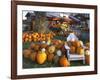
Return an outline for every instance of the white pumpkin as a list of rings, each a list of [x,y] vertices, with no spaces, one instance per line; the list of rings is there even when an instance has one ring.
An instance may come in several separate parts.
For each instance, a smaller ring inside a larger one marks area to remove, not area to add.
[[[57,55],[59,56],[63,55],[62,54],[61,50],[57,50]]]

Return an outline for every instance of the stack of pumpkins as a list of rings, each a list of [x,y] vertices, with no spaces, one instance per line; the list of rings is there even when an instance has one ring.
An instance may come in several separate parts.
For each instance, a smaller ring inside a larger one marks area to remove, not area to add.
[[[40,33],[34,32],[30,33],[28,32],[24,32],[22,38],[23,38],[23,42],[33,42],[44,41],[51,40],[54,36],[55,34],[52,32],[46,34],[44,33]]]
[[[84,54],[84,50],[85,51],[83,47],[83,42],[79,40],[74,40],[76,41],[70,41],[69,40],[68,45],[70,48],[70,53],[73,54],[80,54],[80,55]]]
[[[28,49],[23,50],[23,55],[24,57],[33,61],[37,63],[42,65],[43,63],[44,65],[46,61],[56,63],[60,65],[58,66],[65,67],[70,66],[70,64],[64,54],[63,56],[61,51],[56,49],[57,46],[55,45],[39,44],[41,45],[37,44],[31,43],[30,48]]]

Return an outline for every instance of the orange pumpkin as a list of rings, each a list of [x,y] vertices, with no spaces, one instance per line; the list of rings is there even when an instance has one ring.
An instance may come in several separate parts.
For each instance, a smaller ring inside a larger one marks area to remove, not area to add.
[[[32,54],[31,52],[30,58],[33,62],[34,61],[36,60],[36,56],[37,52],[33,52]]]
[[[23,50],[23,54],[25,58],[30,58],[31,52],[32,51],[28,49],[24,49],[26,50]]]
[[[61,58],[59,60],[59,64],[61,67],[65,67],[70,66],[70,64],[66,57],[65,56],[61,56]]]
[[[52,53],[48,53],[47,58],[48,61],[52,62],[54,57],[54,54]]]
[[[82,47],[78,47],[77,49],[77,53],[81,55],[84,54],[84,49]]]
[[[72,53],[72,54],[76,52],[76,47],[72,46],[70,46],[70,53]]]
[[[40,48],[41,47],[37,44],[35,44],[34,49],[36,51],[38,51]]]
[[[42,51],[39,51],[36,58],[37,59],[37,63],[40,64],[42,64],[46,61],[47,57],[46,53]]]

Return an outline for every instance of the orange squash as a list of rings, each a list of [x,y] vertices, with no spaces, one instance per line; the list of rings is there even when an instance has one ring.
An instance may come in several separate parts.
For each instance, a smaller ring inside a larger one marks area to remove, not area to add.
[[[23,50],[23,54],[25,58],[30,58],[31,52],[32,51],[28,49],[24,49],[26,50]]]
[[[78,47],[77,49],[77,53],[81,55],[84,54],[84,49],[82,47]]]
[[[66,57],[65,56],[61,56],[61,58],[59,60],[59,65],[62,67],[66,67],[70,66],[70,64]]]
[[[76,47],[72,46],[70,46],[70,53],[72,53],[72,54],[76,52]]]
[[[42,64],[46,61],[47,57],[46,53],[42,51],[39,51],[36,58],[37,59],[37,63],[40,64]]]

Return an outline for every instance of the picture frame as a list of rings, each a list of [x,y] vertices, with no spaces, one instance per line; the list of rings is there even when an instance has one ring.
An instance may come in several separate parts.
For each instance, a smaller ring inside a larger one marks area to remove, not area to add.
[[[68,76],[80,75],[84,75],[97,74],[97,6],[95,5],[89,5],[77,4],[73,4],[57,3],[40,2],[24,1],[11,1],[11,78],[14,79],[19,79],[34,78],[51,77]],[[29,69],[25,69],[23,68],[22,59],[22,49],[23,45],[21,44],[22,42],[22,37],[23,33],[22,28],[21,28],[23,24],[22,25],[23,14],[22,14],[24,10],[31,11],[29,10],[40,11],[46,11],[50,10],[54,12],[64,12],[64,10],[67,14],[67,12],[75,14],[76,12],[76,14],[81,11],[83,12],[80,14],[84,14],[84,11],[86,11],[85,14],[89,13],[90,25],[91,26],[93,26],[90,29],[90,53],[94,53],[92,54],[90,54],[90,65],[89,65],[85,67],[72,67],[64,68],[66,67],[51,68],[39,68],[33,69],[35,68]],[[68,12],[67,10],[68,8]],[[19,57],[20,55],[21,57]],[[90,67],[90,71],[89,69]],[[92,35],[94,36],[91,36]],[[94,49],[91,49],[92,48]],[[66,71],[67,70],[69,71]]]

